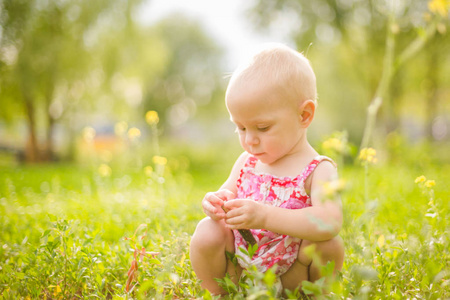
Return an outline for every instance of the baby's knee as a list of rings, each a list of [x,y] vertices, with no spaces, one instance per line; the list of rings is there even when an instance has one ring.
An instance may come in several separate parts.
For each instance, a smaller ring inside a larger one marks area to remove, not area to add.
[[[231,231],[225,227],[223,220],[215,221],[208,217],[206,217],[199,222],[193,235],[191,241],[191,249],[195,249],[202,252],[207,251],[216,251],[221,248],[228,249],[226,250],[230,251],[229,246],[234,243],[233,235]]]
[[[342,264],[344,255],[344,246],[342,238],[340,236],[336,236],[329,240],[317,242],[312,242],[307,240],[303,240],[299,251],[297,260],[302,264],[307,266],[311,264],[314,256],[318,256],[322,262],[335,261],[337,268],[340,268]],[[310,251],[305,251],[305,248],[309,246],[314,247],[314,253],[312,256]]]
[[[317,247],[318,251],[322,257],[323,257],[330,260],[338,260],[344,257],[344,244],[342,238],[338,235],[331,239],[326,241],[324,241],[317,243]]]

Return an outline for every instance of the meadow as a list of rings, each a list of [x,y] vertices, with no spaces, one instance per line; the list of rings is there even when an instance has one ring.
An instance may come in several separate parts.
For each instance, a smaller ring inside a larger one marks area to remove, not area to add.
[[[237,150],[217,152],[213,149],[184,148],[170,147],[166,145],[160,151],[166,155],[143,159],[143,163],[103,163],[96,161],[83,165],[66,163],[4,166],[0,169],[0,295],[4,299],[178,299],[214,298],[202,290],[190,266],[188,241],[197,223],[204,216],[199,205],[205,192],[217,189],[227,176]],[[333,280],[329,275],[329,265],[323,268],[328,280],[304,285],[304,293],[320,299],[450,299],[450,250],[449,223],[450,167],[447,147],[426,144],[408,145],[397,144],[384,152],[377,150],[376,159],[358,160],[354,153],[339,157],[340,173],[345,182],[341,195],[344,204],[345,222],[341,235],[345,242],[346,256],[342,272]],[[240,288],[224,281],[233,299],[275,299],[272,273],[259,274],[251,269],[242,280]],[[289,298],[297,298],[300,294],[292,293]]]

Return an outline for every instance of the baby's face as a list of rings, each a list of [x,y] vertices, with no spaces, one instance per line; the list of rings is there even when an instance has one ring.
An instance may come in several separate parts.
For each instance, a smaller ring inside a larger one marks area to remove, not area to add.
[[[271,164],[288,155],[298,151],[301,145],[300,140],[305,133],[306,128],[302,127],[301,120],[297,106],[287,99],[283,99],[283,94],[275,87],[265,84],[250,83],[246,84],[232,84],[227,93],[226,103],[231,119],[236,125],[241,145],[244,150],[255,156],[262,162],[267,164]]]

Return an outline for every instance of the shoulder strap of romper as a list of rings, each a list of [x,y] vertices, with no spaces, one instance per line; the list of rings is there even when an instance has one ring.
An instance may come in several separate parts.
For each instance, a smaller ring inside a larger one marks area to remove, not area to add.
[[[255,168],[257,162],[257,158],[255,156],[251,155],[250,155],[246,161],[244,165],[245,168],[253,168],[251,169]]]
[[[305,180],[313,173],[316,168],[323,160],[331,162],[337,169],[337,164],[330,158],[326,156],[322,156],[320,155],[316,157],[304,168],[304,169],[301,174],[301,177],[303,181],[307,181]]]

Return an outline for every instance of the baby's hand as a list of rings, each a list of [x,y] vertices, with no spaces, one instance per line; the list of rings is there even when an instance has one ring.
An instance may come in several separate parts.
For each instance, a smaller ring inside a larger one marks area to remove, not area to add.
[[[242,199],[234,199],[236,200],[227,201],[224,205],[225,209],[229,212],[226,213],[226,223],[228,228],[233,229],[260,229],[264,228],[267,211],[268,206],[258,203],[252,200]]]
[[[210,192],[206,194],[202,202],[203,211],[212,219],[217,221],[225,218],[225,213],[222,208],[226,200],[235,199],[235,194],[227,189],[223,189],[215,192]]]

